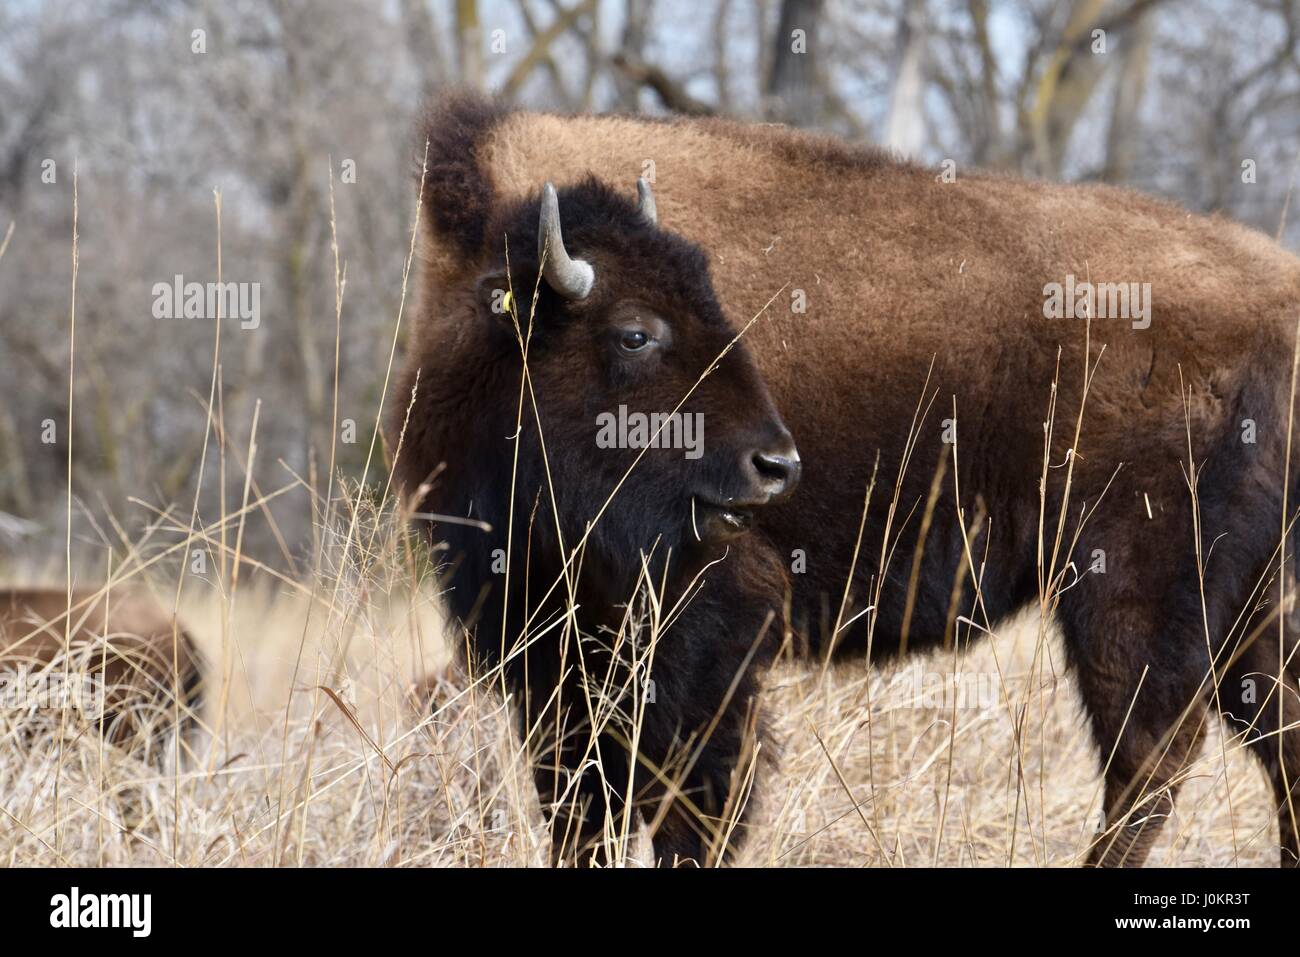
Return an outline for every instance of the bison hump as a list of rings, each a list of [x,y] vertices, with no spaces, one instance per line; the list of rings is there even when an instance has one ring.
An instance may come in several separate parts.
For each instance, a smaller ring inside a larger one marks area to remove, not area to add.
[[[431,239],[440,243],[450,243],[467,259],[477,258],[483,247],[488,220],[492,211],[494,192],[490,176],[479,160],[480,151],[489,133],[509,112],[508,108],[479,94],[463,91],[438,96],[426,107],[421,139],[417,146],[417,183],[423,179],[422,214]]]

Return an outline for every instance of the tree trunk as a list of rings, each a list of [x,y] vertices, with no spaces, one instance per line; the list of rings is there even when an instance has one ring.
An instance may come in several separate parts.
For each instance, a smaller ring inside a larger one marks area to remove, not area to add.
[[[999,111],[998,74],[998,60],[993,51],[988,27],[989,9],[988,0],[969,0],[969,10],[974,36],[980,59],[980,81],[977,131],[972,146],[972,155],[976,164],[980,166],[1005,165],[1008,159],[1002,133],[1002,126]]]
[[[446,66],[443,60],[443,53],[437,40],[435,25],[426,0],[401,0],[401,18],[408,50],[420,78],[422,96],[428,97],[436,87],[447,83]]]
[[[823,98],[819,79],[817,47],[818,24],[823,6],[823,0],[782,0],[777,31],[774,38],[772,67],[767,86],[768,113],[772,118],[798,126],[818,125],[823,115]]]
[[[1067,22],[1037,84],[1032,108],[1028,118],[1036,174],[1048,178],[1059,178],[1067,144],[1075,123],[1091,95],[1104,67],[1105,58],[1092,53],[1086,41],[1106,8],[1106,0],[1074,0],[1070,7]]]
[[[924,108],[926,38],[926,12],[924,0],[906,0],[898,25],[893,89],[891,95],[884,140],[885,145],[905,156],[917,156],[924,147],[926,134]]]
[[[1107,138],[1107,149],[1103,180],[1110,183],[1128,183],[1133,173],[1140,107],[1146,83],[1151,30],[1149,15],[1142,15],[1124,37],[1120,68]]]
[[[458,63],[461,83],[476,89],[483,89],[483,70],[481,30],[476,0],[456,0],[456,25],[458,49]]]

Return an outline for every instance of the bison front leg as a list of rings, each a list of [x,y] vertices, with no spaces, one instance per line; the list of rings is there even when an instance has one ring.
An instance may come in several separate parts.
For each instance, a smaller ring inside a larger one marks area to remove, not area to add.
[[[637,747],[637,803],[652,835],[656,861],[661,866],[713,866],[731,859],[746,835],[745,821],[759,760],[772,755],[759,709],[759,675],[770,660],[780,625],[769,611],[761,620],[701,604],[693,619],[678,621],[676,634],[655,654],[655,700],[645,706]],[[766,609],[766,603],[754,600],[748,608]]]
[[[573,688],[567,696],[547,695],[552,706],[539,714],[530,714],[528,725],[539,744],[534,759],[534,778],[551,837],[550,855],[553,866],[606,866],[619,862],[624,854],[624,813],[628,763],[626,749],[606,732],[593,734],[589,713]]]
[[[725,863],[735,855],[746,835],[746,819],[760,762],[770,764],[774,754],[759,707],[760,677],[774,657],[782,629],[782,599],[788,588],[785,569],[775,551],[753,542],[710,568],[709,577],[663,635],[653,657],[654,701],[645,705],[636,746],[635,799],[652,836],[656,861],[660,866],[709,866]]]
[[[643,772],[652,777],[639,804],[652,836],[656,863],[661,866],[711,866],[730,861],[743,842],[756,764],[761,757],[763,734],[756,698],[746,694],[742,700],[726,703],[718,721],[698,730],[695,735],[676,736],[663,747],[652,748],[655,753],[667,752],[667,760],[652,761],[648,746],[641,751]]]
[[[716,662],[696,664],[669,656],[655,670],[648,694],[621,703],[619,720],[601,721],[600,708],[595,709],[599,730],[593,735],[585,707],[566,709],[564,721],[533,725],[539,741],[544,742],[535,759],[535,781],[549,824],[552,862],[558,866],[606,866],[623,861],[640,823],[646,823],[653,841],[655,860],[661,866],[707,866],[725,861],[743,839],[745,813],[762,731],[758,717],[753,657],[723,665]],[[733,679],[723,683],[720,676],[729,671]],[[637,754],[634,771],[629,756]]]
[[[553,856],[557,863],[617,863],[627,854],[638,823],[645,822],[653,841],[656,864],[707,866],[727,861],[744,838],[746,813],[759,758],[770,755],[758,709],[759,675],[771,660],[780,632],[781,566],[758,550],[712,567],[713,578],[688,596],[666,595],[662,607],[678,609],[663,628],[652,635],[589,644],[566,673],[563,711],[556,705],[555,683],[549,674],[534,673],[531,699],[550,710],[528,721],[537,739],[546,742],[537,759],[537,782],[543,808],[549,808]]]
[[[626,776],[622,750],[608,740],[597,747],[606,757],[584,761],[571,753],[569,764],[539,763],[535,776],[539,793],[545,802],[548,796],[555,796],[548,813],[552,862],[555,866],[602,867],[617,863],[622,857],[620,831],[624,801],[621,785]]]
[[[1078,638],[1077,620],[1067,616],[1063,623],[1104,772],[1104,826],[1089,850],[1088,864],[1106,867],[1141,867],[1169,816],[1188,764],[1194,761],[1208,718],[1202,681],[1206,656],[1196,646],[1196,622],[1171,616],[1157,625],[1149,608],[1116,601],[1088,620],[1093,629],[1085,647]],[[1183,642],[1184,652],[1176,657],[1165,653],[1162,646],[1175,638]]]

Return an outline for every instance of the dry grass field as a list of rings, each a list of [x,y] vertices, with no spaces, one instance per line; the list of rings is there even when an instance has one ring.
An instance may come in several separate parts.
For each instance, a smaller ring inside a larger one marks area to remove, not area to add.
[[[520,735],[491,676],[472,678],[460,667],[431,589],[409,590],[401,535],[383,520],[356,532],[361,558],[303,584],[260,574],[231,588],[191,577],[184,590],[179,617],[203,649],[208,679],[199,733],[179,743],[172,734],[127,746],[108,745],[74,715],[61,725],[58,711],[6,709],[0,721],[0,865],[360,866],[545,866],[547,835]],[[967,654],[923,657],[889,670],[782,661],[769,674],[765,700],[781,755],[775,769],[760,770],[749,829],[737,863],[750,866],[1077,866],[1099,821],[1099,767],[1054,635],[1040,645],[1037,616],[1027,615],[994,639],[975,643]],[[1276,837],[1266,781],[1247,753],[1214,731],[1187,777],[1178,807],[1149,860],[1150,865],[1274,866]],[[648,840],[633,829],[621,845],[627,866],[651,865]],[[152,581],[159,604],[170,608],[175,582]],[[956,668],[960,694],[942,694],[943,682]],[[31,584],[32,575],[10,574],[6,584]]]

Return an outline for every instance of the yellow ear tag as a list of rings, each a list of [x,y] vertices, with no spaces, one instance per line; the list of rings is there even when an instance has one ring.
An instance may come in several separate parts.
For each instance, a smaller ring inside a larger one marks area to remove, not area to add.
[[[511,292],[507,290],[504,295],[502,302],[503,311],[508,313],[512,311],[512,306],[513,300]]]

